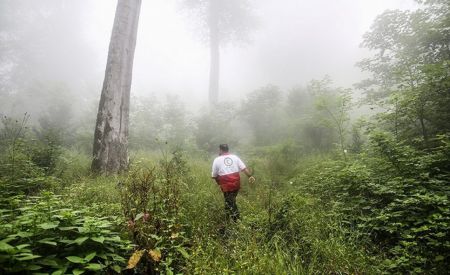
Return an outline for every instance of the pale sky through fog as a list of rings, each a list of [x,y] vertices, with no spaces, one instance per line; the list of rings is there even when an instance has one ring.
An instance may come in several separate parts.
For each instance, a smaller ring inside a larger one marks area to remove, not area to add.
[[[220,98],[234,100],[249,92],[267,84],[273,84],[287,90],[295,85],[307,83],[311,79],[330,75],[337,85],[349,87],[363,77],[354,64],[367,54],[367,50],[359,48],[364,33],[368,31],[375,17],[387,9],[412,9],[417,5],[411,0],[316,0],[312,1],[300,0],[252,0],[253,7],[260,23],[258,30],[253,35],[252,42],[244,47],[229,45],[221,49],[221,61]],[[167,93],[183,95],[190,103],[205,103],[207,99],[209,64],[209,50],[207,44],[201,42],[192,22],[195,18],[188,17],[183,11],[181,5],[182,0],[143,0],[140,17],[138,38],[135,56],[132,93],[137,94],[156,94]],[[86,33],[97,55],[98,73],[103,74],[115,9],[116,1],[106,0],[96,0],[86,18]]]

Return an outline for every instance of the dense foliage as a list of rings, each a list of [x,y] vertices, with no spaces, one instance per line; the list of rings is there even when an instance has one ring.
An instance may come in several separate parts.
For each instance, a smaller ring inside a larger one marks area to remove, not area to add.
[[[87,208],[74,209],[66,205],[59,197],[45,192],[42,197],[34,197],[26,198],[19,196],[8,198],[8,204],[2,206],[1,213],[2,223],[0,227],[0,253],[1,271],[9,273],[30,271],[57,274],[64,274],[70,272],[74,274],[81,274],[87,271],[113,270],[119,273],[125,261],[122,255],[131,248],[129,241],[121,239],[117,231],[111,229],[112,223],[105,218],[97,217]]]
[[[183,211],[180,204],[180,194],[190,180],[188,168],[183,157],[179,152],[175,152],[172,157],[167,156],[154,168],[135,168],[121,185],[121,198],[122,208],[127,221],[127,225],[133,240],[137,248],[130,260],[128,268],[135,268],[138,272],[147,274],[160,273],[183,272],[186,260],[189,256],[185,249],[189,241],[186,235],[187,226],[183,218]],[[147,258],[146,262],[140,258]],[[148,253],[147,257],[142,257]]]
[[[450,186],[450,50],[449,46],[450,6],[446,0],[423,0],[419,9],[412,11],[387,11],[379,15],[361,45],[373,51],[373,55],[358,64],[370,77],[356,86],[366,92],[358,110],[349,89],[334,86],[330,78],[326,77],[286,91],[274,85],[268,85],[255,90],[232,107],[201,110],[194,115],[174,96],[164,100],[136,98],[132,108],[130,130],[131,166],[128,172],[115,176],[91,175],[89,168],[94,114],[87,113],[82,127],[69,123],[63,107],[37,119],[2,117],[0,132],[0,273],[127,273],[166,274],[179,273],[196,274],[237,273],[270,274],[303,274],[318,273],[351,274],[413,273],[444,274],[450,267],[450,211],[449,204]],[[257,183],[251,187],[244,180],[238,200],[243,219],[236,224],[225,218],[222,194],[210,178],[210,163],[218,144],[228,142],[253,170]],[[373,116],[357,117],[368,105]]]
[[[449,139],[447,135],[439,138],[441,145],[430,153],[423,152],[407,145],[395,142],[392,137],[379,132],[371,137],[369,147],[356,158],[347,162],[339,161],[330,161],[315,165],[306,173],[296,179],[302,193],[307,193],[320,198],[322,202],[337,210],[351,228],[355,228],[391,257],[383,262],[384,269],[391,272],[442,273],[447,270],[450,252],[450,244],[447,237],[450,219],[449,202],[450,189],[448,183],[450,179],[449,166]]]

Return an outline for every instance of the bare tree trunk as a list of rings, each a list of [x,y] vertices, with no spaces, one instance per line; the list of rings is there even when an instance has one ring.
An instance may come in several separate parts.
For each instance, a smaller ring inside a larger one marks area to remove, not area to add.
[[[419,109],[419,119],[421,128],[422,136],[424,140],[424,144],[427,149],[429,148],[428,141],[428,136],[426,127],[425,122],[424,112],[424,107],[422,104]]]
[[[220,62],[220,42],[218,20],[219,22],[218,13],[218,5],[217,0],[211,0],[209,8],[209,25],[210,59],[210,66],[209,89],[209,102],[214,105],[218,102],[219,88]]]
[[[141,0],[118,0],[112,33],[110,42],[105,75],[98,112],[94,137],[93,154],[93,158],[91,169],[96,172],[105,173],[116,173],[128,167],[128,138],[130,91],[131,87],[133,63],[140,9],[141,5]]]

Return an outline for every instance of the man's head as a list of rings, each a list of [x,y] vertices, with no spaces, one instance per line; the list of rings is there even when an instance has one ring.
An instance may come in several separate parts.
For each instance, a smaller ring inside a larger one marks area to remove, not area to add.
[[[228,153],[229,149],[228,144],[220,144],[219,147],[221,155],[223,153]]]

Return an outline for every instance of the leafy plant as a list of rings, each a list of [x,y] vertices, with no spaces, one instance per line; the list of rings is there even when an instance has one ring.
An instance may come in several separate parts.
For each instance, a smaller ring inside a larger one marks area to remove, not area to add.
[[[170,159],[166,156],[158,165],[150,169],[146,169],[138,167],[133,170],[122,184],[121,194],[123,211],[128,223],[128,227],[134,242],[137,246],[137,250],[129,260],[128,268],[134,268],[147,274],[179,272],[183,270],[186,260],[189,256],[187,251],[188,239],[186,235],[186,226],[183,222],[183,215],[180,209],[180,201],[181,191],[189,177],[185,162],[180,152],[174,152]],[[146,261],[140,261],[143,257]]]
[[[384,250],[392,257],[384,262],[384,268],[390,272],[439,273],[447,271],[450,245],[446,238],[450,221],[449,200],[450,190],[447,183],[450,179],[449,159],[450,151],[448,136],[439,136],[438,141],[441,145],[432,152],[424,152],[407,145],[396,142],[392,136],[383,132],[373,132],[370,141],[370,147],[357,159],[350,164],[331,162],[321,164],[297,180],[304,183],[299,186],[302,191],[320,197],[324,203],[337,208],[349,225],[356,228]]]
[[[64,274],[70,272],[74,274],[81,274],[87,272],[113,271],[120,272],[125,260],[122,256],[131,248],[129,241],[123,240],[113,228],[107,218],[91,216],[87,208],[73,209],[64,204],[60,197],[49,193],[44,193],[43,196],[27,198],[20,196],[8,198],[9,206],[1,209],[0,214],[3,221],[0,227],[0,269],[2,273],[22,272],[42,272],[56,274]]]
[[[0,183],[1,197],[6,197],[21,194],[32,194],[49,187],[54,186],[59,182],[54,176],[46,174],[45,168],[39,166],[34,160],[33,147],[30,143],[30,139],[27,135],[28,131],[27,123],[29,119],[29,115],[25,114],[21,121],[6,116],[1,118],[2,126],[0,130]]]

